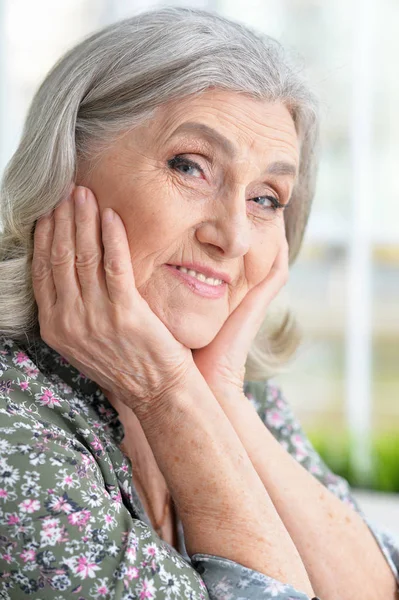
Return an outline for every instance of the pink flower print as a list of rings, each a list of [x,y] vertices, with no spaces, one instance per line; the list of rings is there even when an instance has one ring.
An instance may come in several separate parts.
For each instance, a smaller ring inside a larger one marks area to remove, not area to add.
[[[54,546],[58,543],[64,542],[68,541],[68,537],[65,534],[65,527],[62,526],[59,519],[55,518],[46,517],[42,523],[42,529],[40,533],[41,539],[41,544],[44,546],[51,545],[49,546]]]
[[[102,584],[97,588],[96,593],[99,596],[106,596],[109,594],[109,590],[107,586],[104,584]]]
[[[72,509],[71,505],[68,500],[68,499],[62,496],[58,496],[60,497],[55,497],[51,499],[51,507],[53,511],[58,512],[63,512],[67,514],[71,513]]]
[[[68,515],[68,520],[70,524],[78,526],[80,532],[89,520],[91,516],[91,514],[89,510],[83,510],[81,511],[75,512]]]
[[[319,466],[315,465],[311,465],[310,469],[308,470],[314,475],[321,475],[321,470]]]
[[[7,498],[8,496],[8,492],[4,489],[0,489],[0,498]]]
[[[36,557],[35,551],[32,549],[25,549],[21,554],[20,552],[20,556],[24,562],[25,563],[30,561],[34,561]]]
[[[126,578],[130,581],[139,577],[139,569],[136,567],[131,566],[127,569],[126,574]]]
[[[153,599],[156,591],[154,585],[153,580],[149,580],[148,578],[143,578],[145,579],[140,582],[139,591],[139,598],[140,600],[144,600],[148,598]]]
[[[25,381],[21,381],[20,383],[19,381],[19,385],[21,389],[25,391],[26,390],[29,388],[29,382]]]
[[[20,523],[20,520],[17,514],[13,513],[15,514],[10,514],[8,517],[7,524],[10,525],[15,525]]]
[[[302,435],[297,433],[298,434],[293,434],[290,439],[295,449],[298,454],[306,454],[305,440],[304,439]]]
[[[114,522],[114,517],[108,514],[105,514],[104,519],[105,522],[104,527],[107,530],[111,529]]]
[[[279,429],[283,426],[285,422],[284,419],[279,411],[275,410],[271,410],[266,412],[266,420],[268,424],[272,427]]]
[[[20,366],[24,366],[28,364],[32,364],[27,354],[22,351],[18,351],[15,355],[14,359],[13,360],[14,363]]]
[[[86,579],[87,577],[91,578],[95,578],[95,571],[100,570],[100,567],[96,563],[92,562],[85,556],[80,556],[77,562],[77,565],[74,569],[75,573],[82,579]]]
[[[129,546],[126,551],[126,555],[129,561],[133,563],[136,558],[136,550],[134,547],[130,546]]]
[[[103,450],[103,446],[101,442],[98,437],[95,437],[93,441],[91,444],[94,450],[98,451],[102,451]]]
[[[152,558],[157,556],[158,553],[157,548],[155,543],[151,543],[153,544],[149,544],[144,547],[143,552],[148,558]]]
[[[113,499],[115,503],[120,504],[122,503],[122,496],[120,491],[119,489],[115,491],[113,495]]]
[[[83,465],[87,467],[88,466],[90,465],[91,461],[89,457],[83,454],[81,458],[82,462]]]
[[[70,475],[66,475],[68,476],[65,476],[63,481],[63,485],[66,486],[70,487],[73,486],[73,477]]]
[[[295,434],[290,437],[293,447],[293,454],[295,458],[298,462],[302,462],[307,455],[307,453],[302,436],[299,434]]]
[[[45,389],[43,393],[41,394],[36,394],[35,396],[39,401],[42,406],[47,406],[51,408],[54,408],[54,406],[61,406],[59,399],[55,397],[55,396],[50,389]]]
[[[7,563],[11,563],[13,559],[12,560],[12,556],[8,553],[4,553],[6,554],[3,554],[3,558]]]
[[[40,509],[40,503],[38,500],[34,499],[28,499],[19,504],[21,511],[25,513],[32,513]]]
[[[36,379],[39,373],[39,371],[36,367],[32,366],[29,366],[25,367],[25,374],[30,377],[34,379]]]
[[[278,398],[279,394],[279,389],[275,386],[270,385],[270,392],[273,399],[276,400]]]
[[[295,457],[298,462],[302,462],[306,457],[306,452],[305,452],[301,449],[297,449],[295,452]]]

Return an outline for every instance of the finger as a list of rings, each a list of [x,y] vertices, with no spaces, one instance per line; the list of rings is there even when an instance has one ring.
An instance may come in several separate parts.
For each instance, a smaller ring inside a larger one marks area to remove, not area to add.
[[[128,241],[125,228],[122,220],[118,214],[110,208],[106,208],[103,212],[102,217],[102,238],[104,249],[104,255],[103,260],[106,284],[111,302],[125,307],[131,309],[133,302],[138,299],[139,294],[136,288]]]
[[[101,237],[101,231],[99,210],[97,201],[94,195],[89,189],[82,186],[78,186],[75,191],[75,214],[76,234],[75,265],[83,299],[85,303],[98,304],[101,298],[108,296],[103,267],[103,253]]]
[[[56,208],[54,212],[54,231],[53,242],[51,250],[51,262],[54,282],[57,295],[57,303],[66,303],[70,304],[80,297],[80,289],[75,267],[75,235],[74,206],[72,193],[68,198],[64,199]]]
[[[287,280],[288,266],[288,245],[285,241],[281,246],[273,264],[267,276],[258,284],[252,288],[228,318],[222,328],[213,341],[212,344],[218,345],[218,349],[222,352],[227,352],[231,346],[231,340],[234,339],[234,346],[241,353],[247,354],[255,337],[259,330],[265,318],[270,303],[285,284]]]
[[[280,248],[277,254],[274,262],[267,276],[258,284],[252,288],[237,308],[237,313],[236,317],[237,321],[245,318],[247,332],[254,337],[258,331],[265,317],[270,304],[282,288],[286,283],[288,278],[288,246],[285,242]]]
[[[56,290],[53,278],[52,269],[50,258],[54,229],[54,220],[52,212],[49,214],[39,219],[36,224],[34,234],[34,244],[32,262],[32,282],[35,299],[38,306],[39,314],[48,314],[56,302],[57,298]]]

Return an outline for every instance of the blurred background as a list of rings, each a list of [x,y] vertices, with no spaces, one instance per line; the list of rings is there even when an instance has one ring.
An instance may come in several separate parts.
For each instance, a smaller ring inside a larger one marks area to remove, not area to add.
[[[332,2],[309,0],[186,0],[182,3],[145,0],[0,0],[0,173],[17,146],[28,105],[39,83],[60,55],[84,36],[107,24],[150,8],[168,5],[204,8],[243,22],[275,37],[297,55],[300,67],[306,70],[322,104],[322,160],[314,206],[301,255],[291,273],[287,294],[304,332],[304,343],[287,371],[276,378],[311,439],[330,467],[348,479],[361,503],[371,518],[399,534],[399,469],[399,176],[399,79],[396,74],[399,55],[399,3],[395,0],[338,0]]]

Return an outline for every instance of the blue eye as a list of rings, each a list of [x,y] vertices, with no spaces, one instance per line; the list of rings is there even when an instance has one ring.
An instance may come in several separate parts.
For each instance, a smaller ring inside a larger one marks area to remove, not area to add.
[[[182,173],[186,175],[190,175],[189,170],[192,169],[197,170],[203,174],[203,170],[197,163],[186,158],[184,158],[180,155],[176,155],[176,156],[169,160],[168,163],[169,167]],[[258,204],[261,210],[266,211],[271,210],[275,212],[280,208],[285,208],[286,205],[280,203],[278,199],[274,196],[270,195],[271,196],[259,196],[249,199],[252,201],[263,199],[265,199],[271,202],[271,206],[263,206],[262,204]]]
[[[277,197],[271,196],[259,196],[251,199],[252,200],[260,200],[265,199],[271,202],[273,206],[265,206],[261,204],[258,205],[265,210],[270,209],[274,210],[275,211],[279,208],[284,206],[278,201]]]
[[[184,158],[180,156],[176,156],[168,161],[168,165],[173,169],[178,170],[184,174],[189,174],[187,169],[196,169],[202,173],[204,173],[200,166],[196,163],[190,160]],[[179,170],[182,166],[184,170]]]

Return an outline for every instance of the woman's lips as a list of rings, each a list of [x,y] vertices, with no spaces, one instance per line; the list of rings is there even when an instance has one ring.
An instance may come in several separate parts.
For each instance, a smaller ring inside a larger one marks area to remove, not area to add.
[[[177,277],[182,281],[195,293],[203,297],[212,298],[220,298],[224,296],[226,291],[227,285],[224,281],[221,285],[213,286],[204,282],[203,282],[192,276],[179,270],[174,266],[166,264],[165,266]]]

